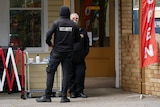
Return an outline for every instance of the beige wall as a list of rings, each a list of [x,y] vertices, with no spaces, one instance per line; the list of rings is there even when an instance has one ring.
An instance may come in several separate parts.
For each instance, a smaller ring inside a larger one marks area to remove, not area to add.
[[[30,79],[30,89],[33,90],[44,90],[46,86],[46,69],[47,65],[46,64],[40,65],[31,65],[33,64],[29,65],[29,70],[30,76],[29,74],[29,79],[28,79],[27,80],[27,84]],[[59,10],[60,8],[63,4],[63,0],[48,0],[48,23],[49,27],[51,23],[59,17]],[[61,76],[60,72],[60,68],[58,68],[58,72],[55,78],[54,87],[54,89],[60,89],[60,74]],[[47,58],[49,55],[49,51],[48,53],[29,53],[29,57],[34,59],[35,62],[35,58],[37,54],[39,54],[40,55],[41,61],[45,58]],[[58,85],[57,83],[58,80]],[[27,90],[29,90],[28,88]],[[50,51],[50,48],[49,49]],[[27,77],[28,78],[28,75]]]
[[[46,70],[47,64],[30,64],[28,65],[29,66],[25,65],[26,69],[26,75],[27,83],[26,81],[27,85],[27,90],[45,90],[46,86]],[[61,73],[60,66],[59,66],[56,73],[54,84],[54,89],[60,90],[61,78]],[[48,58],[49,54],[50,53],[39,53],[40,59],[41,63],[45,57],[45,59]],[[36,55],[37,53],[33,53],[29,53],[29,58],[34,58],[34,63],[36,59]],[[30,87],[29,89],[28,85],[29,83]]]
[[[50,25],[52,21],[56,20],[59,16],[59,10],[60,8],[63,4],[63,0],[48,0],[48,25]]]

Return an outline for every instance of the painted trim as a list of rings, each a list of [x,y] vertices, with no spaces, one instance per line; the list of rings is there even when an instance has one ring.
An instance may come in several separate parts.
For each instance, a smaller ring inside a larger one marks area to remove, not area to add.
[[[44,0],[44,4],[43,7],[44,5],[43,9],[43,13],[44,23],[43,28],[44,26],[43,31],[44,39],[43,37],[44,40],[43,41],[45,41],[46,37],[46,35],[45,37],[47,30],[48,32],[48,0]],[[44,42],[43,42],[44,44],[43,45],[44,47],[44,51],[47,52],[48,50],[48,45]]]
[[[73,13],[75,12],[75,0],[70,0],[71,6],[70,10],[72,14]]]
[[[119,16],[118,5],[119,1],[118,3],[119,0],[115,0],[115,70],[116,74],[115,87],[118,88],[120,87],[120,76],[119,61]]]
[[[10,28],[10,22],[9,13],[10,15],[9,10],[9,0],[4,0],[6,1],[0,1],[0,14],[1,12],[0,21],[0,25],[1,23],[0,30],[0,46],[8,46],[10,38],[9,36]]]

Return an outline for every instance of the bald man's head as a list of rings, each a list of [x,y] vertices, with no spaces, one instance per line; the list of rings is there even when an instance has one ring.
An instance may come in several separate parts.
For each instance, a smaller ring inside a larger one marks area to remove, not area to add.
[[[78,24],[79,19],[79,15],[76,13],[72,13],[70,16],[70,20],[71,20],[77,24]]]

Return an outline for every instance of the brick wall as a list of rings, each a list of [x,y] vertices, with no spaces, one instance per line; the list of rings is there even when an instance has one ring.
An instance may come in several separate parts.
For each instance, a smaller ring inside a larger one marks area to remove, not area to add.
[[[120,48],[121,52],[121,87],[125,90],[134,92],[138,92],[139,94],[141,84],[140,83],[140,76],[139,59],[139,36],[137,35],[132,35],[132,0],[121,0],[120,4],[120,8],[121,26],[121,50]]]
[[[127,35],[122,37],[121,50],[121,60],[122,58],[121,63],[121,85],[124,90],[135,92],[139,92],[140,88],[140,76],[141,78],[140,74],[139,61],[139,36]]]
[[[121,86],[124,90],[139,93],[141,92],[141,88],[143,94],[147,94],[151,95],[160,96],[160,68],[159,63],[156,63],[148,66],[142,69],[140,69],[139,62],[140,64],[139,52],[140,54],[139,47],[139,35],[133,35],[132,32],[132,0],[120,0],[120,14],[121,34],[120,41],[121,39],[120,46],[120,62],[121,70],[120,68],[121,74]],[[160,35],[157,36],[158,47],[157,45],[158,50],[160,50]],[[160,53],[159,51],[159,55],[160,57]],[[142,83],[141,85],[141,81],[142,79]]]
[[[156,64],[153,64],[149,66],[145,67],[145,93],[148,94],[153,95],[160,96],[160,67],[159,63],[154,63]],[[160,35],[157,35],[157,44],[159,56],[160,56],[160,43],[159,45],[160,41]]]

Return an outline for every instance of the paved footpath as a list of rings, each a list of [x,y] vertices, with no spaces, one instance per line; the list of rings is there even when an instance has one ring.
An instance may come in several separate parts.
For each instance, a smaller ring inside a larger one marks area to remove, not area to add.
[[[160,98],[155,96],[143,95],[143,97],[144,98],[140,99],[140,94],[132,93],[121,90],[123,89],[107,88],[92,88],[94,89],[89,88],[91,89],[86,89],[85,92],[89,97],[87,98],[77,98],[71,99],[71,102],[67,103],[60,103],[60,97],[52,97],[52,102],[50,103],[38,103],[34,100],[37,98],[28,98],[25,100],[21,99],[19,93],[15,94],[8,94],[0,93],[0,107],[160,107]]]

